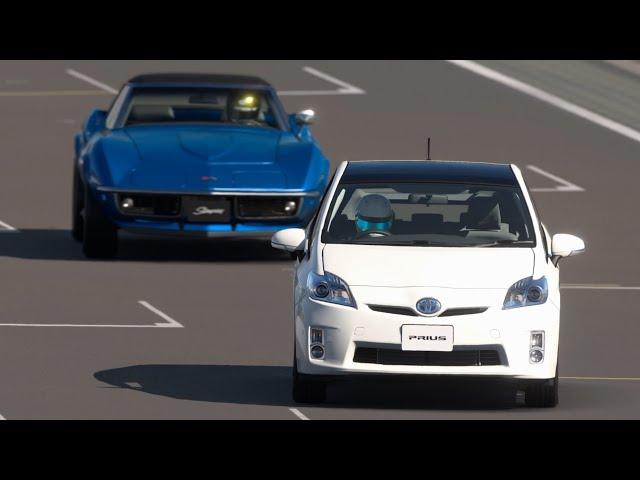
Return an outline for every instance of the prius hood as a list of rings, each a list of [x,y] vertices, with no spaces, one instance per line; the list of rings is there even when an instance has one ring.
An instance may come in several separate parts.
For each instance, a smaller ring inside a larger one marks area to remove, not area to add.
[[[339,276],[351,286],[418,287],[469,288],[488,288],[505,289],[520,279],[532,275],[534,267],[534,252],[531,248],[414,247],[326,244],[323,250],[323,261],[324,269]]]

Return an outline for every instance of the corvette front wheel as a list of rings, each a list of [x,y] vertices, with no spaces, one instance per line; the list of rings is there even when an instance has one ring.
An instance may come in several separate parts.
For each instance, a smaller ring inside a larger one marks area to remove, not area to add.
[[[84,205],[84,188],[76,165],[74,165],[72,193],[72,231],[71,231],[73,239],[81,243],[83,239],[84,227],[83,211]]]
[[[86,257],[98,259],[106,259],[113,258],[117,252],[118,239],[116,226],[107,218],[102,209],[87,187],[84,193],[83,240],[83,251]]]

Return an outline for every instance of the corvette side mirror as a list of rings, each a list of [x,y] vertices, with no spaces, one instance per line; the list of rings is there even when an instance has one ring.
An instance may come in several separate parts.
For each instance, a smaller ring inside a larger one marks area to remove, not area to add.
[[[90,114],[87,119],[85,123],[84,129],[87,139],[99,132],[105,128],[106,122],[107,112],[103,110],[94,109]]]
[[[315,112],[310,109],[306,109],[295,114],[295,120],[298,125],[311,125],[315,117]]]
[[[293,228],[278,231],[271,237],[271,247],[293,253],[299,252],[303,252],[305,247],[306,233],[304,229]]]
[[[556,234],[552,236],[551,249],[552,259],[555,266],[561,258],[572,256],[581,253],[585,250],[585,244],[583,240],[576,236],[568,234]]]

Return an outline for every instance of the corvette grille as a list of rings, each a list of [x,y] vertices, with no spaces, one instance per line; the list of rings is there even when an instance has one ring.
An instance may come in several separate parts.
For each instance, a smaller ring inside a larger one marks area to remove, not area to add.
[[[456,350],[449,352],[439,352],[431,351],[427,352],[417,351],[405,351],[394,349],[383,349],[379,348],[357,347],[355,353],[353,360],[356,363],[366,363],[386,365],[431,366],[478,366],[503,365],[500,353],[497,349],[466,349]]]

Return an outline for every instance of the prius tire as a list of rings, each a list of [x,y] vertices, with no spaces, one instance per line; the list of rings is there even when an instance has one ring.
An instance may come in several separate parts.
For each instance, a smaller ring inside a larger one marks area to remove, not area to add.
[[[324,379],[311,375],[306,375],[298,373],[297,366],[297,362],[294,357],[292,391],[293,400],[297,403],[302,403],[306,404],[315,403],[322,403],[326,401],[326,382]]]
[[[552,408],[558,405],[559,399],[559,383],[558,370],[556,367],[556,373],[555,378],[533,382],[527,385],[525,389],[525,406],[532,408]]]
[[[118,243],[117,230],[116,226],[108,219],[103,210],[89,190],[85,188],[84,197],[83,240],[83,252],[87,258],[96,259],[110,259],[116,256]]]
[[[84,226],[83,212],[84,204],[84,187],[76,165],[74,163],[72,194],[72,228],[71,233],[74,240],[78,242],[83,242]]]

